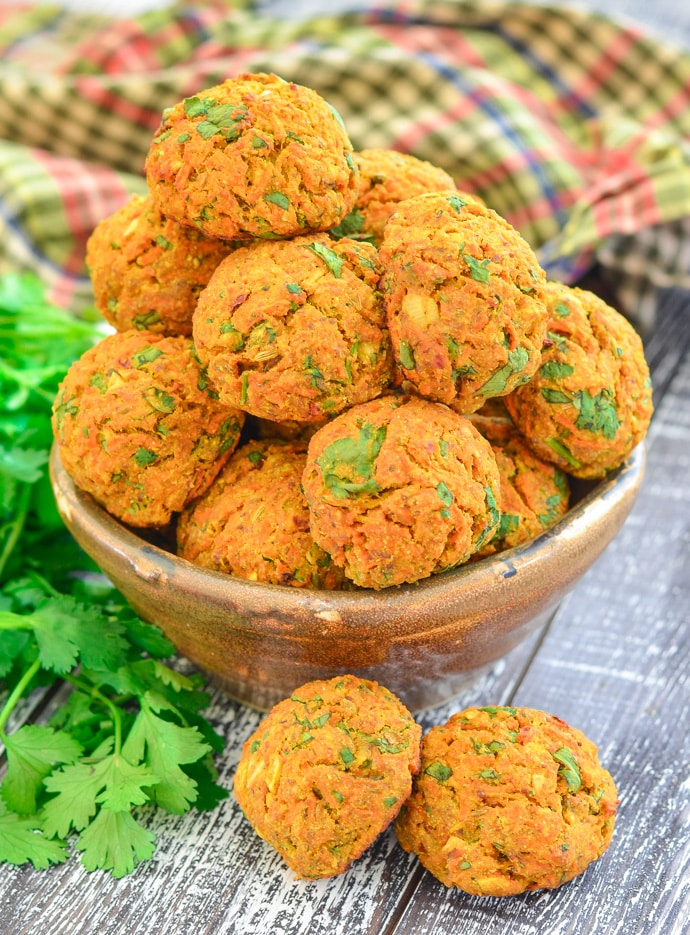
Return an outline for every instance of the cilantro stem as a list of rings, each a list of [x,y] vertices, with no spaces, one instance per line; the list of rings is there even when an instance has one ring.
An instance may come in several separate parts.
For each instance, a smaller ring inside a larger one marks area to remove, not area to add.
[[[106,707],[110,713],[113,724],[114,736],[114,746],[113,751],[116,756],[121,752],[122,740],[122,720],[120,711],[115,703],[105,695],[100,692],[97,688],[93,687],[68,673],[62,675],[63,679],[85,694],[89,695],[98,701]]]
[[[4,742],[7,736],[4,730],[5,725],[15,707],[29,684],[42,666],[38,657],[25,672],[9,695],[0,714],[0,738]]]
[[[36,571],[31,571],[28,576],[32,580],[34,581],[49,594],[54,597],[60,597],[61,595],[59,591],[51,585],[47,579]]]
[[[0,578],[2,578],[5,566],[23,530],[28,515],[29,509],[32,485],[28,484],[20,484],[20,490],[18,496],[18,501],[14,519],[5,527],[10,530],[0,553]]]

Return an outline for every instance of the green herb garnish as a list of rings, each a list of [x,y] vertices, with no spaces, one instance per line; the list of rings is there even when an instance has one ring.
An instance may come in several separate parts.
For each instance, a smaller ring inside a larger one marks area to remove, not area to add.
[[[68,535],[55,508],[46,469],[52,438],[51,405],[68,365],[104,336],[94,312],[81,320],[47,302],[42,284],[32,274],[0,277],[0,699],[0,740],[7,753],[7,769],[0,787],[0,862],[44,868],[78,855],[86,870],[103,869],[120,878],[154,853],[154,834],[140,822],[139,808],[148,802],[180,815],[191,807],[211,808],[229,793],[217,784],[211,753],[222,749],[223,741],[199,713],[208,702],[199,676],[182,675],[161,661],[174,654],[174,648],[158,629],[143,622]],[[8,728],[18,705],[37,687],[49,688],[70,685],[72,692],[45,723]],[[146,363],[153,347],[134,357],[138,367]]]

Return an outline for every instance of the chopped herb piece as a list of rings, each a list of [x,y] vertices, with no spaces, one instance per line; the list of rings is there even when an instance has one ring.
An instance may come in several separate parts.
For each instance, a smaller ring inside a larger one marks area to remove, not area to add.
[[[553,311],[556,316],[560,318],[566,317],[570,314],[570,310],[567,304],[562,303],[558,303],[554,306]]]
[[[106,377],[100,373],[94,373],[91,377],[89,381],[89,385],[97,388],[102,395],[106,392],[108,384]]]
[[[145,313],[141,313],[135,316],[133,320],[134,325],[137,330],[147,330],[154,324],[160,322],[160,317],[158,312],[154,311],[152,311]]]
[[[290,206],[290,202],[286,195],[278,191],[272,191],[263,196],[264,200],[277,206],[284,210],[288,210]]]
[[[609,391],[605,389],[593,396],[585,389],[575,392],[573,403],[580,412],[575,424],[579,428],[603,435],[610,440],[614,439],[620,423],[617,414],[617,409]]]
[[[395,796],[387,796],[383,801],[384,807],[389,808],[393,806],[398,802],[398,798]]]
[[[448,198],[449,205],[459,214],[462,213],[462,209],[466,206],[467,202],[460,197],[455,195],[453,195]]]
[[[460,869],[462,870],[466,870],[471,869],[472,865],[469,861],[465,860],[460,865]]]
[[[156,244],[166,250],[171,250],[175,246],[162,235],[160,234],[155,237]]]
[[[501,774],[496,771],[492,769],[486,769],[479,772],[478,775],[480,778],[497,781],[501,780]]]
[[[253,465],[257,465],[262,459],[263,455],[260,450],[251,450],[247,455],[247,457]]]
[[[566,445],[558,439],[551,437],[546,439],[546,443],[553,451],[567,462],[570,466],[577,468],[581,467],[581,462],[574,457]]]
[[[324,261],[335,278],[341,278],[343,263],[343,259],[334,251],[328,247],[318,242],[315,242],[306,246]]]
[[[514,707],[502,706],[486,706],[479,708],[479,710],[488,713],[493,719],[499,711],[508,713],[511,716],[516,716],[518,710]]]
[[[489,397],[502,394],[505,390],[510,377],[523,371],[529,360],[529,353],[527,349],[523,347],[518,347],[508,352],[507,359],[507,363],[500,368],[479,388],[477,392],[483,395]]]
[[[446,519],[450,518],[450,513],[448,509],[453,502],[454,496],[452,492],[442,480],[435,488],[437,495],[444,505],[445,508],[440,511],[442,517]]]
[[[502,513],[498,529],[495,534],[496,538],[500,540],[505,538],[516,531],[518,529],[520,521],[519,516],[515,514]]]
[[[386,436],[387,429],[385,425],[376,428],[366,421],[360,427],[358,438],[344,438],[338,439],[326,447],[316,462],[321,471],[325,485],[337,498],[344,499],[352,493],[375,493],[379,487],[373,475],[375,462]]]
[[[357,237],[362,231],[364,227],[364,216],[359,212],[354,210],[344,217],[338,225],[330,229],[330,233],[334,238],[339,239],[343,237]]]
[[[449,766],[438,760],[431,762],[425,769],[424,772],[440,783],[446,782],[452,775],[453,771]]]
[[[553,758],[562,765],[558,768],[558,773],[565,779],[569,793],[575,793],[581,788],[581,775],[579,767],[571,750],[565,746],[552,753]]]
[[[343,763],[347,766],[351,764],[355,759],[354,755],[349,748],[344,748],[340,750],[340,756]]]
[[[571,404],[573,401],[570,396],[563,392],[562,391],[546,387],[541,387],[541,394],[546,401],[551,404]]]
[[[290,282],[286,284],[287,291],[293,294],[299,294],[303,291],[301,286],[297,283]]]
[[[408,370],[414,370],[416,366],[415,358],[413,350],[409,343],[406,341],[401,341],[399,348],[399,358],[403,367]]]
[[[462,257],[469,267],[472,278],[476,281],[488,284],[490,275],[488,268],[489,258],[481,261],[470,255],[461,252]]]
[[[564,362],[556,361],[547,361],[541,365],[539,372],[545,379],[556,380],[572,375],[574,368],[573,366]]]
[[[248,389],[248,381],[249,375],[248,371],[244,371],[241,376],[240,404],[243,405],[247,402]]]
[[[206,104],[200,97],[195,96],[190,98],[185,99],[183,103],[183,109],[186,117],[192,119],[198,116],[204,115],[206,112]]]
[[[149,387],[144,393],[144,397],[151,408],[159,412],[169,414],[175,410],[175,400],[173,396],[158,388],[154,387]]]
[[[150,346],[132,355],[132,359],[135,363],[137,369],[141,369],[146,364],[154,361],[164,353],[158,348],[154,346]]]
[[[139,447],[133,457],[138,466],[145,467],[156,461],[158,457],[156,453],[145,448]]]

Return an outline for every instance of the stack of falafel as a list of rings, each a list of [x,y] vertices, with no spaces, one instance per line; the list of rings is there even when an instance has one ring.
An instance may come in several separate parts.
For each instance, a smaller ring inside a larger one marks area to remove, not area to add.
[[[622,464],[647,430],[652,412],[651,384],[640,338],[626,319],[593,293],[548,281],[529,245],[509,223],[472,194],[459,190],[445,171],[409,155],[387,150],[355,151],[337,113],[316,92],[269,74],[241,74],[166,109],[146,160],[147,197],[138,196],[98,225],[88,242],[87,259],[98,309],[115,330],[71,366],[54,406],[54,430],[63,465],[75,482],[122,522],[141,529],[175,528],[178,555],[211,568],[265,583],[325,589],[358,586],[378,589],[412,582],[532,538],[569,509],[569,478],[599,479]]]

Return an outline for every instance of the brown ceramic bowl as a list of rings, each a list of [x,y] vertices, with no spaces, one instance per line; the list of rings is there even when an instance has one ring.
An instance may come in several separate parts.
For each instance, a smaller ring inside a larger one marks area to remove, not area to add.
[[[446,701],[459,693],[482,668],[499,659],[548,620],[555,607],[614,537],[632,507],[644,474],[645,448],[640,444],[621,468],[583,494],[562,520],[532,542],[410,585],[383,590],[317,591],[261,584],[203,569],[142,538],[106,513],[89,495],[76,488],[62,466],[55,446],[51,455],[51,477],[59,511],[75,539],[122,592],[141,617],[159,626],[182,654],[213,677],[234,698],[265,711],[306,681],[349,672],[376,680],[392,690],[414,711]]]

